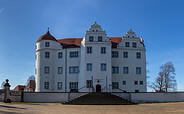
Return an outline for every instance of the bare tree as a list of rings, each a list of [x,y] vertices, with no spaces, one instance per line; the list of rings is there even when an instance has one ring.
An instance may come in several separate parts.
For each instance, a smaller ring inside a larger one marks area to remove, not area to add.
[[[160,67],[160,71],[158,76],[155,80],[155,82],[154,82],[150,85],[148,86],[150,87],[156,91],[157,92],[163,92],[174,91],[176,90],[177,82],[176,84],[175,73],[175,69],[173,64],[171,63],[173,62],[168,62],[166,63]]]
[[[27,80],[26,85],[28,84],[30,80],[35,80],[35,79],[34,75],[30,75],[32,76],[29,76]]]
[[[1,84],[1,88],[3,89],[5,84],[5,82],[4,80]]]

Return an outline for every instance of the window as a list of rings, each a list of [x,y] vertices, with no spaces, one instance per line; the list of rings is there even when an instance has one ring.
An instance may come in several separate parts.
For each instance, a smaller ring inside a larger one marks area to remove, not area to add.
[[[87,88],[92,88],[92,80],[86,80],[86,84]]]
[[[119,83],[117,82],[112,82],[112,89],[118,89],[119,87]]]
[[[106,71],[106,63],[101,63],[101,71]]]
[[[92,63],[87,63],[87,71],[92,71]]]
[[[127,67],[123,67],[123,72],[124,74],[128,74],[129,72],[129,68]]]
[[[134,36],[131,37],[134,38]]]
[[[50,47],[50,43],[49,42],[45,42],[45,47]]]
[[[50,52],[45,52],[45,58],[49,58],[50,56]]]
[[[89,41],[92,42],[93,42],[94,38],[94,36],[89,36]]]
[[[62,52],[58,52],[58,58],[62,58]]]
[[[119,56],[118,52],[119,51],[112,51],[112,58],[118,58],[118,54]]]
[[[112,74],[118,74],[119,72],[119,67],[112,67]]]
[[[106,47],[101,47],[101,54],[106,54]]]
[[[141,67],[136,67],[136,74],[141,74]]]
[[[69,84],[69,88],[72,89],[78,89],[78,82],[70,82]]]
[[[143,85],[143,81],[140,81],[140,85]]]
[[[69,72],[70,74],[74,73],[78,73],[79,71],[78,66],[73,66],[69,67]]]
[[[92,53],[92,47],[87,47],[87,51],[88,55],[90,53]]]
[[[129,42],[125,42],[125,47],[129,47]]]
[[[124,81],[123,80],[122,85],[126,85],[126,81]]]
[[[138,91],[140,90],[135,90],[136,93],[140,92]]]
[[[132,47],[136,48],[137,47],[137,43],[135,42],[133,42],[132,45]]]
[[[138,81],[134,81],[134,85],[138,85]]]
[[[141,58],[141,53],[139,52],[137,52],[136,55],[137,58]]]
[[[98,41],[102,41],[102,36],[98,36]]]
[[[45,82],[44,84],[46,85],[44,85],[45,89],[49,89],[49,82]]]
[[[61,90],[62,88],[62,82],[58,82],[58,89]]]
[[[49,74],[49,67],[47,65],[44,70],[45,74]]]
[[[73,51],[75,52],[70,52],[70,58],[74,58],[78,57],[78,51]]]
[[[124,58],[128,58],[128,52],[123,52],[123,56]]]
[[[63,68],[62,67],[58,67],[58,74],[62,74],[63,72]]]

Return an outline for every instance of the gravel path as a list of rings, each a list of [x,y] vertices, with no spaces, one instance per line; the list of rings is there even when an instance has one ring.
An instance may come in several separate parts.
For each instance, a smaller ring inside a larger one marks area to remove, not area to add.
[[[149,104],[129,105],[63,105],[59,103],[10,103],[12,104],[0,102],[0,114],[20,114],[24,113],[29,114],[53,114],[51,113],[58,114],[148,114],[153,113],[162,114],[171,113],[180,114],[184,114],[184,102],[170,103],[157,103]]]

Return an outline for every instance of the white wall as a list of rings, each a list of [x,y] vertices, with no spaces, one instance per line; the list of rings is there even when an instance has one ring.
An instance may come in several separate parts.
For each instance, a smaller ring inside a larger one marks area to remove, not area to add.
[[[87,94],[88,93],[45,93],[47,92],[40,93],[37,92],[33,93],[24,93],[24,102],[41,102],[45,103],[43,102],[48,103],[63,103],[69,101],[67,100],[71,100]]]

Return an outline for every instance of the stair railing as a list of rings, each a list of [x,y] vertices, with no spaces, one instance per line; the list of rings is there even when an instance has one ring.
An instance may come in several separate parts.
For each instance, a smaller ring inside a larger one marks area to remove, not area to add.
[[[70,93],[80,92],[78,91],[84,88],[88,86],[84,86],[80,88],[68,93],[68,101],[70,101]]]

